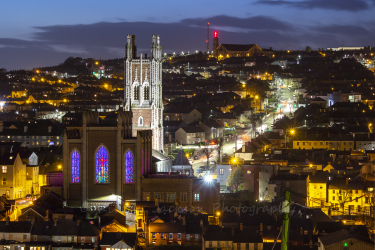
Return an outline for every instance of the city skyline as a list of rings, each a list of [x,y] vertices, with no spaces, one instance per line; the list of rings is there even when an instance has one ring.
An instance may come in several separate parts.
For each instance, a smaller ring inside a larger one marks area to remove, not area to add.
[[[56,65],[63,62],[69,56],[88,58],[106,59],[124,57],[126,34],[135,34],[138,38],[138,52],[149,51],[150,34],[161,34],[164,52],[169,53],[193,52],[206,50],[207,22],[210,22],[210,48],[212,48],[212,34],[215,29],[219,32],[219,43],[257,44],[262,48],[272,47],[278,50],[304,50],[307,45],[313,49],[344,46],[370,46],[374,36],[373,28],[375,20],[372,14],[375,2],[370,0],[340,1],[335,0],[327,1],[276,1],[260,0],[251,2],[234,1],[229,5],[224,1],[209,2],[190,1],[188,5],[170,1],[158,2],[127,3],[120,1],[113,1],[106,6],[97,0],[89,3],[66,1],[64,5],[41,0],[37,4],[25,1],[15,2],[5,2],[1,4],[5,12],[0,19],[3,24],[0,30],[0,68],[12,69],[30,69],[36,67]]]

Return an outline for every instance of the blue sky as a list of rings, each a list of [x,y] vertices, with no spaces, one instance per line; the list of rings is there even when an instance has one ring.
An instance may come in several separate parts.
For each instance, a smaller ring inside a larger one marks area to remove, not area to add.
[[[101,58],[116,58],[124,56],[125,36],[129,33],[135,35],[139,53],[149,51],[152,34],[160,34],[164,52],[173,52],[205,50],[206,30],[207,21],[211,23],[210,44],[213,30],[219,30],[219,43],[236,43],[240,44],[255,43],[264,48],[302,50],[308,45],[314,49],[341,46],[342,42],[347,46],[372,46],[375,39],[375,17],[374,12],[375,0],[231,0],[227,0],[153,1],[146,0],[140,1],[114,0],[101,1],[95,0],[36,1],[24,0],[0,1],[0,68],[13,69],[30,69],[35,67],[57,65],[70,56]]]

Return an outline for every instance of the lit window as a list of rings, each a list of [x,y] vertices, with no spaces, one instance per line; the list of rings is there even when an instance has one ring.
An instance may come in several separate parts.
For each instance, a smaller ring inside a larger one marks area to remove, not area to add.
[[[96,183],[101,184],[105,184],[109,183],[108,164],[108,151],[102,146],[97,150],[96,157]]]
[[[2,173],[7,173],[7,166],[2,166]]]
[[[131,152],[129,151],[128,151],[125,156],[125,182],[128,183],[133,183],[133,156]]]
[[[200,200],[199,193],[195,193],[194,196],[194,200],[195,202],[199,202]]]
[[[71,169],[72,173],[72,183],[79,183],[79,155],[78,151],[74,150],[72,154],[72,165]]]

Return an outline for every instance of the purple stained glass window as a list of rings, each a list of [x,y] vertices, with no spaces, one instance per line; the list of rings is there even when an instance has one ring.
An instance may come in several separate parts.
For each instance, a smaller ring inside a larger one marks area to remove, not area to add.
[[[78,151],[74,150],[72,154],[72,183],[79,183],[79,155]]]
[[[96,157],[96,183],[103,184],[109,183],[108,172],[108,153],[106,149],[102,146],[97,150]]]
[[[131,152],[129,151],[128,151],[125,156],[125,183],[133,183],[133,156]]]

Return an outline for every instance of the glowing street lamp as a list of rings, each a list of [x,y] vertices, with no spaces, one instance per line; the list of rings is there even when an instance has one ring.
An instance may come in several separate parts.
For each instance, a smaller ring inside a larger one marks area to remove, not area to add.
[[[292,136],[293,135],[295,134],[295,130],[294,129],[290,129],[289,132]],[[285,147],[287,150],[287,144],[286,139],[288,130],[287,132],[286,130],[285,135]]]
[[[204,177],[204,181],[207,183],[209,183],[213,182],[213,177],[211,175],[207,175]]]

